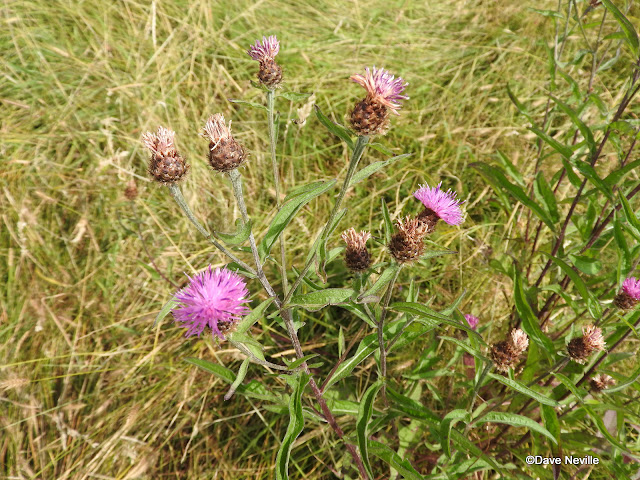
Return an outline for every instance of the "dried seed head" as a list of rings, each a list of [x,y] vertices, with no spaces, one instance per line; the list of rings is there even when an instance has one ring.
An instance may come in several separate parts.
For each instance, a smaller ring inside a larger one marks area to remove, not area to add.
[[[630,277],[624,280],[621,290],[614,299],[614,305],[621,310],[628,310],[634,308],[640,301],[640,280],[638,280],[634,277]]]
[[[521,329],[513,329],[507,339],[493,345],[490,352],[491,359],[493,360],[495,366],[498,371],[507,372],[509,368],[515,366],[518,361],[520,355],[526,351],[529,342],[526,334]]]
[[[567,350],[571,359],[578,363],[583,364],[586,362],[593,352],[603,350],[605,349],[606,345],[603,338],[601,329],[592,325],[583,327],[583,335],[572,339],[567,346]]]
[[[127,185],[125,189],[124,194],[127,199],[131,201],[135,200],[138,196],[138,191],[136,183],[134,179],[131,179],[127,184]]]
[[[268,88],[272,90],[280,85],[282,78],[282,69],[275,61],[275,56],[278,54],[280,46],[276,36],[263,37],[262,42],[256,41],[255,45],[252,45],[247,52],[251,58],[259,62],[260,67],[258,75],[259,81]]]
[[[367,249],[366,244],[367,240],[371,237],[370,233],[363,231],[357,233],[354,228],[350,228],[341,235],[346,244],[345,257],[345,262],[350,271],[359,272],[366,270],[371,265],[371,256]]]
[[[423,240],[426,233],[426,226],[421,222],[416,219],[411,219],[408,215],[404,221],[397,220],[398,232],[392,236],[391,240],[388,247],[391,254],[399,264],[416,260],[424,253],[424,245]]]
[[[218,113],[210,117],[207,121],[204,127],[205,136],[210,140],[208,160],[211,167],[215,170],[221,172],[227,172],[240,166],[247,156],[246,152],[243,146],[234,139],[231,133],[231,120],[227,126],[223,115]]]
[[[399,115],[398,111],[401,107],[401,101],[409,98],[402,93],[407,85],[400,77],[396,78],[383,68],[378,69],[374,66],[372,70],[367,67],[363,76],[359,74],[351,76],[351,80],[363,86],[367,93],[366,97],[356,104],[351,114],[351,124],[355,131],[360,135],[368,136],[385,134],[389,127],[389,117],[391,113]]]
[[[174,183],[182,179],[187,173],[190,167],[179,154],[175,147],[175,132],[163,127],[159,127],[157,133],[147,132],[142,135],[142,141],[145,147],[151,152],[151,156],[148,167],[149,174],[158,182],[162,184],[169,184]]]
[[[604,374],[597,374],[590,381],[590,385],[594,391],[599,392],[608,388],[615,385],[616,381],[608,375]]]

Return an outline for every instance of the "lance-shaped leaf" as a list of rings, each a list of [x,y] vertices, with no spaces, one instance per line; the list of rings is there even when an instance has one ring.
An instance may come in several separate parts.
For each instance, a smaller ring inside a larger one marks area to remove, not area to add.
[[[248,331],[260,318],[264,317],[266,309],[273,301],[275,297],[269,297],[269,298],[253,309],[248,315],[244,316],[240,322],[236,326],[234,333],[244,333]]]
[[[364,466],[371,479],[375,478],[372,471],[368,455],[368,429],[373,411],[373,406],[376,396],[384,383],[380,380],[369,387],[360,401],[356,426],[358,444],[361,454]]]
[[[298,306],[310,311],[317,311],[328,305],[339,305],[348,303],[350,298],[356,293],[352,288],[339,289],[341,288],[330,288],[311,292],[306,294],[294,295],[286,306]]]
[[[305,387],[309,381],[310,377],[305,372],[300,372],[288,381],[293,384],[294,391],[289,402],[289,410],[290,418],[288,427],[277,454],[276,459],[276,480],[288,480],[288,465],[293,444],[304,428],[304,419],[302,407],[301,397]]]
[[[319,121],[332,133],[337,136],[344,141],[348,145],[351,150],[353,150],[355,145],[350,131],[343,126],[332,122],[329,118],[325,116],[317,105],[314,105],[316,115]]]
[[[592,154],[595,153],[596,147],[595,141],[593,135],[591,131],[588,127],[578,116],[574,110],[560,100],[553,96],[550,97],[560,108],[564,113],[568,115],[574,124],[579,130],[584,138],[589,149]]]
[[[236,220],[237,231],[234,233],[228,233],[216,232],[216,236],[219,238],[225,243],[229,245],[240,245],[246,241],[249,237],[251,233],[252,223],[251,219],[245,223],[240,219]]]
[[[387,160],[375,162],[361,169],[353,176],[349,186],[353,186],[383,168],[401,159],[407,158],[413,155],[409,153],[395,156]]]
[[[488,376],[521,393],[535,400],[544,405],[555,407],[559,406],[559,403],[551,398],[536,391],[519,382],[500,375],[497,375],[492,373],[488,373]]]
[[[375,295],[379,292],[388,284],[394,279],[396,275],[399,268],[399,264],[393,263],[385,269],[372,286],[371,288],[361,294],[358,298],[361,300],[365,298],[370,296]]]
[[[502,412],[490,412],[473,422],[474,424],[478,425],[489,422],[496,423],[506,424],[517,427],[524,427],[539,433],[550,439],[555,444],[557,443],[555,437],[544,427],[530,418],[512,413]]]
[[[286,98],[287,100],[294,101],[301,101],[306,99],[312,95],[309,93],[301,93],[290,91],[283,91],[285,92],[280,92],[279,91],[278,96]]]
[[[390,218],[390,214],[384,198],[381,198],[382,212],[383,217],[384,221],[384,230],[385,228],[384,237],[385,245],[389,244],[393,232],[393,228],[392,223]]]
[[[320,181],[296,190],[290,194],[285,198],[285,202],[272,221],[268,231],[258,247],[260,257],[263,261],[269,253],[273,245],[301,208],[314,198],[329,190],[336,183],[335,179],[328,181]]]
[[[175,297],[172,297],[162,308],[156,317],[155,322],[154,320],[153,329],[161,321],[170,313],[172,309],[181,304],[175,301]]]
[[[546,133],[537,128],[533,127],[529,127],[529,130],[536,134],[542,140],[567,159],[571,158],[573,151],[571,148],[561,143],[550,136]]]
[[[623,31],[629,46],[632,52],[634,60],[638,58],[640,50],[640,44],[638,35],[633,25],[629,20],[614,4],[611,0],[602,0],[602,4],[611,12]]]
[[[468,334],[476,337],[484,344],[482,337],[476,331],[472,329],[466,324],[455,320],[449,317],[435,311],[417,302],[396,302],[391,304],[389,308],[392,310],[400,312],[407,313],[420,317],[428,319],[463,330]]]
[[[246,358],[242,363],[238,371],[237,376],[235,380],[232,384],[228,392],[224,397],[225,401],[229,400],[233,395],[237,389],[242,383],[245,377],[248,370],[248,367],[250,363],[250,359]]]
[[[397,453],[387,446],[379,442],[373,440],[369,440],[369,448],[372,453],[388,464],[402,475],[406,480],[423,480],[423,476],[418,473],[415,469],[408,461],[401,458]]]
[[[247,101],[238,99],[229,99],[230,102],[239,105],[249,106],[250,107],[255,108],[266,111],[267,109],[265,105],[254,102]]]
[[[444,453],[449,457],[451,456],[450,445],[451,428],[459,421],[462,420],[469,421],[470,415],[466,410],[457,409],[448,413],[444,418],[440,426],[440,431],[441,443]]]

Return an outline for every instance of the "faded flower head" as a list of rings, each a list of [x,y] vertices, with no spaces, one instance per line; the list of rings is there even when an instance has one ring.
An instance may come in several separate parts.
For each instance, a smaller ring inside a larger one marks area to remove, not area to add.
[[[521,354],[525,352],[528,347],[529,341],[527,335],[520,329],[513,329],[510,333],[509,337],[505,340],[492,345],[490,354],[495,366],[498,371],[507,372],[509,368],[515,366],[518,361]]]
[[[463,202],[460,200],[456,199],[456,193],[451,190],[445,191],[441,190],[442,181],[435,187],[430,187],[426,184],[421,186],[414,194],[414,197],[420,201],[425,207],[423,211],[419,214],[418,219],[423,222],[428,226],[428,233],[433,232],[438,221],[441,220],[450,225],[457,225],[461,224],[463,220],[460,206]]]
[[[176,322],[180,323],[182,327],[187,328],[185,336],[200,335],[207,326],[212,329],[212,336],[224,339],[224,334],[239,321],[240,317],[247,314],[249,309],[242,304],[249,302],[245,280],[237,274],[224,268],[216,268],[214,271],[210,265],[207,269],[191,278],[188,286],[176,293],[175,300],[183,305],[172,310]]]
[[[127,184],[127,185],[125,189],[124,194],[127,199],[131,201],[135,200],[138,196],[138,191],[136,183],[134,179],[131,179]]]
[[[234,139],[231,133],[231,121],[229,121],[229,125],[227,126],[223,115],[219,113],[210,117],[207,121],[204,127],[205,137],[209,138],[209,153],[208,158],[210,166],[216,171],[225,172],[232,170],[240,166],[247,156],[244,147]]]
[[[371,70],[367,67],[364,75],[358,74],[349,77],[355,82],[364,87],[367,93],[365,98],[356,104],[351,115],[351,124],[359,135],[374,135],[386,133],[389,127],[389,113],[399,115],[398,111],[401,107],[401,101],[410,98],[402,94],[408,84],[400,77],[396,77],[383,68],[378,69],[374,66]]]
[[[357,233],[354,228],[350,228],[342,233],[341,238],[346,242],[345,258],[345,262],[348,268],[355,272],[360,272],[366,270],[371,265],[371,256],[367,249],[366,244],[367,241],[371,236],[369,232],[363,231]]]
[[[616,381],[610,376],[605,374],[597,374],[590,380],[590,384],[593,389],[597,392],[599,392],[615,385]]]
[[[262,42],[258,41],[248,49],[247,53],[253,59],[259,62],[260,68],[258,75],[259,81],[268,88],[273,89],[281,83],[282,79],[282,69],[275,61],[275,57],[279,51],[280,45],[275,35],[267,37],[263,36]]]
[[[627,310],[634,308],[640,301],[640,280],[638,280],[634,277],[625,278],[621,289],[614,299],[614,305],[620,309]]]
[[[476,317],[470,314],[465,314],[464,317],[468,324],[471,329],[475,330],[477,327],[479,323],[479,319]]]
[[[567,346],[567,350],[571,359],[583,365],[593,352],[603,350],[607,347],[603,338],[601,329],[592,325],[583,326],[583,335],[572,339]]]
[[[142,141],[144,146],[151,152],[151,156],[148,167],[149,174],[158,182],[164,184],[169,184],[177,182],[186,175],[190,167],[179,154],[175,147],[175,132],[164,127],[160,126],[157,133],[147,132],[142,135]]]
[[[423,240],[426,233],[426,226],[421,222],[416,219],[412,219],[407,216],[404,221],[398,220],[396,225],[398,230],[392,237],[388,247],[391,254],[399,264],[416,260],[424,253],[424,245]]]

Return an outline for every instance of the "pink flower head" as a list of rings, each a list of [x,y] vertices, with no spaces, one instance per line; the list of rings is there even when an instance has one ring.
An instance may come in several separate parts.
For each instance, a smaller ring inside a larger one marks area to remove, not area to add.
[[[275,35],[267,37],[264,35],[261,43],[258,39],[255,44],[251,46],[247,52],[249,56],[256,61],[263,62],[269,60],[273,61],[276,55],[278,54],[280,45]]]
[[[468,323],[470,328],[474,330],[477,328],[479,322],[478,318],[470,314],[465,314],[464,317],[467,322]]]
[[[463,220],[460,206],[463,202],[456,198],[456,193],[450,190],[446,192],[441,190],[442,181],[437,186],[432,188],[427,185],[422,186],[414,193],[414,197],[423,203],[426,209],[430,210],[440,219],[451,225],[459,225]]]
[[[160,126],[155,134],[151,132],[147,132],[142,135],[142,141],[144,146],[154,155],[160,157],[175,157],[176,151],[174,144],[175,140],[175,132],[164,127]]]
[[[185,336],[200,335],[204,330],[206,326],[210,327],[214,336],[224,339],[223,331],[226,331],[244,315],[250,310],[242,304],[247,302],[248,291],[244,279],[237,274],[224,268],[217,268],[213,270],[210,265],[207,269],[191,278],[189,285],[175,294],[175,300],[183,305],[173,310],[174,319],[183,327],[188,329]]]
[[[640,300],[640,280],[638,280],[634,277],[630,277],[625,279],[622,286],[622,291],[627,295],[635,300]]]
[[[371,71],[367,66],[364,75],[358,74],[350,76],[350,79],[359,84],[366,89],[368,95],[374,100],[387,107],[394,114],[399,115],[398,110],[401,106],[400,101],[410,98],[401,94],[407,85],[401,77],[396,78],[390,73],[383,68],[378,69],[374,66]]]

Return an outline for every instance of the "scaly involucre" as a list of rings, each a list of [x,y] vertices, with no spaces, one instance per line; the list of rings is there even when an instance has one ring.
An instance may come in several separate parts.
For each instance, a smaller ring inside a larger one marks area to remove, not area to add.
[[[385,106],[394,114],[399,115],[398,111],[401,107],[401,101],[410,98],[402,93],[408,84],[400,77],[396,77],[383,68],[378,69],[374,66],[371,70],[366,66],[364,75],[356,74],[349,78],[364,87],[370,100],[374,101]]]
[[[191,278],[188,286],[176,293],[175,300],[182,305],[173,310],[175,321],[188,330],[184,336],[200,335],[207,326],[212,329],[212,335],[221,339],[225,338],[223,332],[227,331],[238,322],[240,318],[248,313],[249,309],[243,304],[248,302],[248,292],[245,281],[241,276],[224,268],[216,268],[214,271],[210,265],[207,269]]]
[[[156,182],[166,185],[173,184],[184,178],[189,171],[190,167],[178,153],[175,146],[175,132],[164,127],[160,126],[155,134],[151,132],[147,132],[142,135],[142,141],[144,146],[151,152],[151,156],[148,166],[148,172]]]

